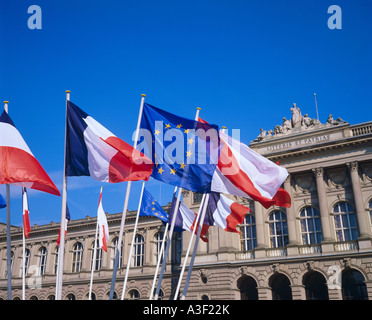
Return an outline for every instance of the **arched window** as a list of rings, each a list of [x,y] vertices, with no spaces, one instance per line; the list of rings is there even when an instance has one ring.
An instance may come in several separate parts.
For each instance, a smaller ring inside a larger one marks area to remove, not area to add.
[[[131,300],[139,300],[140,298],[140,294],[138,290],[134,289],[132,290],[130,290],[128,294],[128,299]]]
[[[73,251],[72,272],[73,272],[77,273],[81,271],[82,262],[83,252],[83,247],[82,243],[78,242],[74,244]]]
[[[133,267],[138,267],[143,266],[144,258],[144,238],[142,235],[138,234],[135,237],[134,247],[134,251],[133,255],[132,264]]]
[[[161,231],[157,233],[156,234],[154,238],[154,252],[155,252],[154,256],[155,262],[154,260],[155,265],[158,261],[161,248],[163,240],[164,234],[165,233]],[[164,250],[163,253],[162,258],[164,255]]]
[[[55,296],[56,295],[52,294],[48,296],[47,300],[55,300]]]
[[[256,229],[255,218],[253,214],[247,214],[244,219],[243,223],[241,225],[241,250],[245,252],[254,250],[257,245]]]
[[[14,254],[14,253],[15,252],[11,251],[11,261],[10,266],[12,271],[13,268]],[[5,271],[5,277],[7,277],[7,270],[8,264],[6,258],[5,261],[5,268],[6,266]]]
[[[269,283],[271,288],[272,288],[272,296],[273,300],[292,300],[292,294],[289,280],[285,275],[276,273],[270,279]]]
[[[327,300],[329,299],[328,292],[328,288],[326,282],[326,280],[324,276],[318,272],[314,271],[310,271],[304,276],[303,281],[303,285],[305,286],[306,298],[308,300]]]
[[[37,296],[31,296],[29,300],[38,300]]]
[[[367,289],[363,275],[358,271],[354,269],[349,269],[342,274],[342,292],[344,300],[368,300],[368,294]]]
[[[111,253],[112,251],[112,266],[114,265],[116,257],[116,251],[118,243],[118,237],[115,237],[113,241],[113,247]],[[121,268],[123,263],[123,243],[122,241],[120,249],[119,256],[118,268]]]
[[[322,237],[320,217],[319,213],[317,209],[311,206],[307,206],[301,210],[300,217],[301,231],[303,245],[304,244],[308,245],[313,244],[317,244],[322,241]]]
[[[269,220],[270,240],[271,248],[277,248],[286,246],[288,243],[288,231],[287,224],[286,215],[284,212],[277,210],[278,211],[273,211],[270,215]]]
[[[75,295],[71,293],[72,294],[68,294],[66,298],[68,300],[76,300],[76,299]]]
[[[44,275],[46,270],[47,255],[47,251],[46,247],[41,247],[39,250],[39,261],[38,265],[39,269],[39,273],[40,275]]]
[[[94,271],[98,271],[101,269],[102,263],[102,251],[103,251],[99,246],[99,241],[97,238],[96,247],[96,254],[95,261],[93,261],[94,257],[94,241],[92,244],[92,266],[94,267]]]
[[[346,241],[357,240],[358,236],[357,226],[356,221],[354,208],[346,202],[339,202],[334,206],[333,211],[334,215],[335,229],[337,241]]]
[[[257,285],[256,281],[252,277],[244,275],[238,281],[237,285],[240,291],[241,299],[242,300],[258,300],[258,294]]]

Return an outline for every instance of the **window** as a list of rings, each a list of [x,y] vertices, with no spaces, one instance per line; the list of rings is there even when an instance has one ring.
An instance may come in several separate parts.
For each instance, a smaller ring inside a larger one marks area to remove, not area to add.
[[[46,270],[47,251],[48,250],[44,247],[41,247],[39,250],[39,265],[38,263],[39,269],[39,273],[40,275],[44,275]]]
[[[112,265],[114,265],[116,256],[116,251],[118,243],[118,237],[115,237],[113,241],[112,255],[112,259],[113,263]],[[119,259],[118,268],[120,268],[122,267],[123,259],[123,242],[122,242],[119,255]]]
[[[300,216],[300,220],[302,240],[303,244],[309,245],[314,244],[319,244],[322,240],[321,224],[320,219],[319,213],[317,209],[311,206],[307,206],[301,210]]]
[[[242,251],[249,251],[253,250],[257,246],[255,218],[253,214],[247,214],[244,219],[243,223],[241,225],[241,245]]]
[[[155,236],[154,242],[155,260],[155,264],[157,264],[159,257],[159,255],[161,248],[164,236],[164,232],[158,232]],[[164,250],[163,252],[162,259],[164,255]],[[162,262],[161,260],[160,263]]]
[[[346,202],[339,202],[334,206],[333,211],[334,215],[335,229],[337,241],[348,241],[357,240],[358,234],[354,209],[351,205]]]
[[[11,261],[10,266],[11,264],[11,271],[13,267],[14,256],[14,252],[12,251],[11,251]],[[6,266],[5,271],[5,277],[7,277],[7,274],[8,262],[6,257],[5,262],[5,268]],[[7,258],[7,255],[6,256]]]
[[[28,270],[30,262],[30,256],[31,254],[29,249],[25,249],[25,259],[24,263],[25,271],[25,275],[27,275]],[[23,265],[23,261],[22,259],[22,263]]]
[[[135,238],[134,247],[134,252],[132,262],[132,266],[135,267],[143,266],[144,258],[144,239],[142,235],[137,234]]]
[[[140,294],[138,290],[132,289],[134,290],[129,291],[128,296],[129,296],[129,300],[139,300],[140,298]]]
[[[66,298],[68,300],[76,300],[76,299],[75,295],[71,293],[72,294],[68,294]]]
[[[269,220],[270,240],[271,248],[277,248],[286,246],[288,242],[288,230],[287,226],[286,215],[284,212],[280,211],[273,211],[270,215]]]
[[[73,250],[73,257],[72,272],[77,273],[81,271],[82,261],[83,251],[83,247],[82,243],[78,242],[74,245]]]
[[[92,248],[92,264],[94,267],[94,271],[98,271],[101,269],[102,263],[102,250],[99,246],[99,241],[97,238],[96,247],[96,254],[95,261],[93,260],[94,258],[94,243],[93,241]]]
[[[201,202],[203,196],[203,193],[193,192],[193,202],[194,204],[198,203],[202,203]]]

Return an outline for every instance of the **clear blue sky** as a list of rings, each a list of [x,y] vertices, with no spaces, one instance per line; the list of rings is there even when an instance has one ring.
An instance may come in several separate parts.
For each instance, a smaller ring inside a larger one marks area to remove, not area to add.
[[[372,120],[372,2],[368,0],[300,1],[220,0],[206,1],[183,0],[157,1],[149,0],[95,1],[89,0],[54,1],[46,0],[24,1],[1,1],[0,16],[0,101],[9,100],[9,114],[34,154],[61,191],[62,180],[65,115],[65,90],[71,90],[71,100],[116,135],[130,143],[136,125],[141,93],[146,93],[146,102],[182,116],[193,118],[197,107],[202,107],[200,116],[212,123],[241,130],[241,139],[247,144],[258,135],[260,128],[271,129],[285,117],[291,118],[290,108],[294,102],[311,117],[316,117],[314,95],[316,91],[320,120],[324,123],[330,113],[353,124]],[[68,202],[72,219],[80,219],[87,215],[96,216],[100,183],[88,177],[68,179]],[[36,191],[29,191],[29,200],[31,225],[60,221],[62,198]],[[103,184],[103,207],[106,212],[117,213],[122,211],[127,183]],[[20,226],[22,222],[20,188],[11,186],[11,224]],[[173,189],[152,179],[147,185],[150,192],[159,199],[161,189],[161,205],[169,201]],[[330,30],[327,25],[329,5],[339,5],[342,10],[342,30]],[[39,5],[42,10],[42,30],[30,30],[27,25],[29,5]],[[129,209],[136,209],[139,196],[140,181],[133,184]],[[0,211],[0,222],[6,222],[6,209]],[[0,185],[0,193],[5,194],[5,187]]]

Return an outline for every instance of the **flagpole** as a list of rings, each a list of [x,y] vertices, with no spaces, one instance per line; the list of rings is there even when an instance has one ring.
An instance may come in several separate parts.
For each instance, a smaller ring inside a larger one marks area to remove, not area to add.
[[[98,214],[97,216],[96,230],[95,234],[94,249],[92,263],[91,272],[90,287],[89,291],[89,295],[88,299],[91,300],[92,289],[93,279],[94,272],[96,259],[97,244],[98,230]]]
[[[63,266],[64,258],[65,236],[65,232],[64,232],[66,217],[67,190],[66,164],[66,152],[67,118],[67,103],[70,99],[70,91],[66,89],[66,107],[65,130],[64,153],[63,181],[62,200],[61,220],[60,227],[60,243],[58,253],[57,273],[56,278],[56,293],[55,300],[62,300],[62,288]]]
[[[207,195],[206,193],[205,201],[203,205],[203,209],[201,219],[199,222],[199,226],[197,236],[195,241],[194,248],[190,262],[187,276],[181,298],[181,300],[185,300],[186,295],[187,293],[188,287],[190,280],[194,262],[198,245],[202,228],[206,211],[208,205],[210,194],[209,192]]]
[[[165,243],[167,238],[167,234],[169,226],[169,223],[167,223],[164,231],[164,235],[162,241],[161,249],[160,250],[156,268],[153,280],[152,288],[151,288],[149,300],[152,300],[155,286],[157,275],[159,270],[160,262],[162,259],[162,257],[164,250]],[[173,194],[176,193],[177,189],[177,185],[174,190]]]
[[[165,269],[166,261],[168,257],[169,249],[172,238],[174,228],[176,219],[176,214],[177,216],[180,201],[180,197],[183,189],[179,188],[175,206],[174,209],[171,225],[164,254],[161,270],[159,276],[158,283],[155,295],[154,300],[157,300],[160,290],[162,280]]]
[[[162,267],[160,273],[157,287],[154,300],[157,300],[160,290],[162,280],[165,269],[166,261],[168,256],[170,244],[172,239],[174,226],[175,225],[176,217],[178,211],[180,199],[180,195],[181,195],[183,189],[181,187],[178,192],[178,194],[171,224],[171,227],[169,232],[168,239],[162,264]],[[199,113],[199,111],[202,109],[198,107],[196,113],[195,117],[195,121],[198,121]]]
[[[23,218],[23,226],[22,245],[23,245],[22,252],[22,266],[23,264],[22,273],[22,300],[25,300],[25,230],[24,219],[24,215]],[[22,202],[23,216],[24,214],[24,209],[25,211],[24,202],[24,197],[25,187],[22,187]]]
[[[186,265],[187,261],[191,248],[192,243],[195,233],[196,229],[194,230],[193,230],[189,243],[189,245],[185,256],[184,261],[179,278],[178,284],[176,290],[174,297],[174,300],[177,300],[177,298],[180,288],[182,280]],[[201,214],[203,208],[206,195],[207,194],[203,194],[202,201],[201,199],[201,204],[199,208],[198,213],[195,220],[195,228],[197,228]],[[203,226],[203,220],[201,223],[201,226]]]
[[[10,300],[12,299],[12,295],[11,276],[11,232],[10,211],[10,185],[6,183],[6,188],[7,218],[7,270],[7,299]],[[7,114],[8,112],[8,105],[9,101],[4,101],[4,109]]]
[[[125,275],[123,287],[122,292],[121,300],[124,300],[126,287],[131,261],[133,248],[135,240],[136,232],[137,232],[137,228],[142,201],[145,184],[144,180],[142,183],[142,186],[138,208],[135,223],[133,231],[132,241],[131,243],[129,255],[127,263],[126,273]]]
[[[202,206],[203,208],[201,218],[199,222],[199,227],[197,232],[197,236],[195,241],[194,248],[190,262],[189,267],[188,273],[186,279],[184,289],[182,294],[181,299],[184,300],[186,295],[190,279],[194,261],[200,237],[201,231],[203,226],[206,209],[208,205],[210,193],[206,194],[203,194],[203,198],[201,203],[201,207],[200,206],[198,215],[200,212]],[[198,119],[200,108],[197,108],[197,112],[195,120],[199,120]],[[178,289],[179,291],[179,289],[182,279],[181,275],[179,281],[178,285]],[[184,266],[185,267],[187,259],[187,257],[185,257]],[[176,301],[178,293],[178,291],[177,290],[177,293],[174,298]],[[183,277],[183,273],[182,271],[182,275]],[[191,246],[191,241],[190,244]]]
[[[111,284],[110,292],[109,296],[109,300],[112,300],[114,292],[116,279],[120,256],[120,250],[122,242],[123,235],[126,217],[126,213],[127,211],[131,186],[132,181],[128,181],[127,186],[124,204],[124,207],[122,213],[121,224],[118,239],[115,255],[113,270],[113,274]],[[134,141],[133,148],[136,148],[139,134],[140,123],[141,121],[144,103],[146,95],[141,93],[141,100],[139,113],[137,123],[135,137]]]

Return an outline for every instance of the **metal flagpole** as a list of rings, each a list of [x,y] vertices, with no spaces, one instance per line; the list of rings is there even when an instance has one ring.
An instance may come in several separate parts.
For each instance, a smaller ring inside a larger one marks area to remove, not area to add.
[[[22,266],[23,264],[22,271],[22,300],[25,300],[25,258],[25,232],[24,217],[23,218],[23,226],[22,245],[23,245],[22,252]],[[23,215],[24,215],[25,205],[25,198],[24,200],[25,194],[25,187],[22,187],[22,207]]]
[[[188,287],[190,280],[193,266],[196,254],[197,248],[199,241],[202,228],[206,211],[208,205],[210,193],[209,195],[209,192],[206,196],[203,208],[201,219],[199,222],[199,227],[195,241],[194,248],[190,262],[187,277],[185,283],[185,284],[181,298],[181,300],[185,300],[186,295],[187,293]]]
[[[162,280],[165,269],[166,261],[168,256],[170,244],[172,240],[174,225],[175,225],[176,217],[178,211],[180,199],[181,194],[183,189],[179,188],[178,194],[171,224],[171,227],[169,232],[168,239],[162,264],[162,267],[160,273],[157,287],[154,300],[157,300],[160,290]],[[198,106],[195,117],[195,121],[198,121],[199,113],[201,109]]]
[[[10,185],[6,183],[6,192],[7,214],[7,299],[10,300],[12,299],[12,295],[11,276],[12,271],[11,270],[11,228],[10,219]],[[8,114],[8,105],[9,101],[4,101],[4,109]]]
[[[132,181],[128,181],[127,186],[124,204],[124,207],[122,213],[121,224],[118,239],[115,255],[113,270],[113,274],[111,284],[110,292],[109,296],[109,300],[112,300],[115,288],[116,276],[119,263],[121,247],[124,229],[128,205],[131,186]],[[136,148],[139,134],[140,123],[141,121],[144,103],[146,94],[141,94],[141,101],[136,130],[134,142],[133,147]]]
[[[62,288],[63,266],[64,259],[65,237],[65,232],[64,232],[66,217],[67,190],[66,164],[66,146],[67,124],[67,103],[70,99],[70,91],[66,89],[66,107],[65,130],[64,153],[63,183],[62,198],[61,220],[60,227],[60,243],[58,253],[57,271],[56,280],[56,293],[55,300],[62,300]]]
[[[136,218],[133,233],[128,260],[127,265],[122,292],[121,300],[124,300],[125,293],[126,287],[129,271],[130,266],[131,262],[133,247],[134,245],[137,228],[139,218],[140,210],[142,202],[143,193],[145,185],[145,182],[142,182],[142,186],[139,203]]]
[[[159,276],[158,283],[155,295],[154,300],[157,300],[160,290],[162,280],[165,269],[166,261],[168,257],[169,249],[171,242],[176,219],[176,214],[177,216],[180,201],[180,197],[183,189],[179,188],[175,206],[172,219],[171,225],[165,250],[161,269]]]
[[[316,93],[314,93],[315,105],[316,107],[317,119],[319,122],[318,108],[317,106]]]
[[[195,229],[192,233],[189,243],[189,245],[185,256],[184,261],[179,278],[178,284],[176,290],[174,297],[174,300],[177,300],[178,295],[180,288],[182,280],[186,265],[189,254],[189,253],[191,249],[192,242],[195,234]],[[207,194],[203,194],[202,201],[201,199],[201,204],[199,208],[198,213],[195,220],[195,228],[199,222],[199,218],[200,218],[204,203],[206,195]],[[203,225],[203,224],[204,223],[200,224]]]
[[[152,288],[151,288],[149,300],[152,300],[155,286],[157,275],[159,270],[160,262],[161,262],[164,250],[165,243],[167,238],[167,234],[169,226],[169,223],[167,223],[164,231],[164,235],[162,241],[161,249],[160,250],[156,268],[153,280]],[[177,190],[177,187],[175,187],[173,195]]]
[[[96,259],[97,244],[98,232],[99,227],[98,218],[98,213],[97,215],[97,219],[95,236],[94,249],[92,263],[91,272],[90,287],[89,291],[89,295],[88,299],[91,300],[92,287],[93,281],[94,272]],[[102,193],[102,186],[100,192]]]

